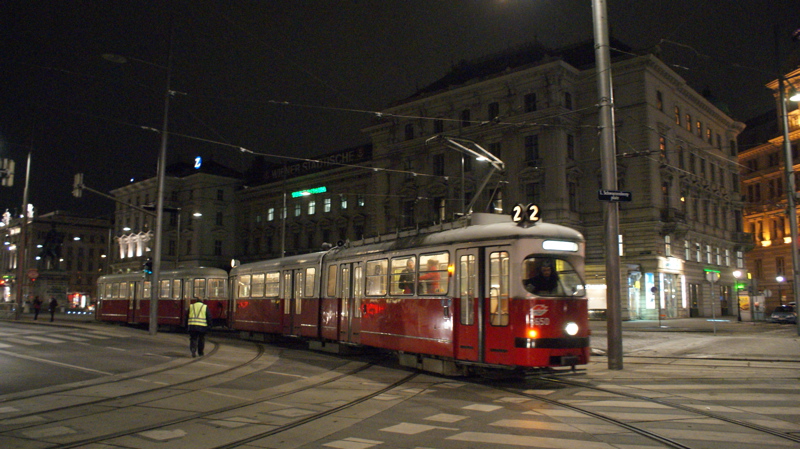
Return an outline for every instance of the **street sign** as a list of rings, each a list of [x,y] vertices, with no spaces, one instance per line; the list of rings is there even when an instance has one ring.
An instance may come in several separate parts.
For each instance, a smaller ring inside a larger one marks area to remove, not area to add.
[[[628,202],[632,200],[632,196],[631,192],[611,190],[602,190],[602,189],[598,191],[598,199],[602,201],[620,202],[621,201]]]

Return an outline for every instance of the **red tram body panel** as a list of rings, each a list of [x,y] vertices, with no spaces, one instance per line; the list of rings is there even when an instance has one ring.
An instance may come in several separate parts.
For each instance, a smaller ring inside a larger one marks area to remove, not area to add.
[[[231,269],[231,328],[245,332],[278,334],[338,344],[370,346],[398,352],[403,364],[448,373],[487,368],[522,369],[581,365],[589,362],[588,306],[584,288],[584,239],[577,231],[558,225],[542,223],[516,224],[503,215],[474,214],[462,223],[442,225],[435,230],[409,232],[357,242],[316,253],[242,265]]]

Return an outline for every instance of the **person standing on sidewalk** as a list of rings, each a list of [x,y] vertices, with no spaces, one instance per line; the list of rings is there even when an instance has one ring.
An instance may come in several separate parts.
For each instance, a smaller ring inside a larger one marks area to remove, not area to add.
[[[190,349],[192,357],[200,356],[204,356],[205,336],[212,323],[212,316],[209,308],[200,298],[194,298],[193,302],[189,307],[187,324],[190,340]]]
[[[49,303],[48,310],[50,314],[50,322],[54,322],[54,315],[56,310],[58,306],[58,303],[55,297],[51,297],[51,299]]]
[[[43,302],[39,296],[35,296],[33,303],[34,316],[34,320],[38,320],[38,316],[41,310],[41,309]]]

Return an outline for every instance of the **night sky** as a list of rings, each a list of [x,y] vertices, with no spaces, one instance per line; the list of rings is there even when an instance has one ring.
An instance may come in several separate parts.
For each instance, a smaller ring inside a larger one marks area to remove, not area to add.
[[[169,162],[190,161],[197,154],[244,171],[253,158],[237,148],[279,156],[321,155],[370,141],[359,129],[372,124],[376,112],[444,76],[458,61],[478,58],[536,40],[553,48],[593,39],[591,0],[328,0],[218,1],[4,0],[0,3],[0,157],[16,159],[17,171],[14,188],[0,187],[0,212],[21,208],[25,158],[30,150],[33,159],[29,200],[41,214],[58,209],[105,217],[115,208],[112,202],[89,193],[79,200],[70,196],[73,174],[83,172],[87,186],[106,192],[135,179],[154,177],[160,134],[146,128],[161,129],[171,42],[172,53]],[[655,51],[698,92],[708,88],[716,99],[727,104],[734,119],[744,121],[775,107],[771,94],[763,85],[776,78],[777,64],[800,45],[788,39],[791,30],[800,28],[800,0],[608,0],[611,34],[638,52]],[[103,58],[104,53],[127,57],[123,65]],[[776,50],[776,29],[781,48]]]

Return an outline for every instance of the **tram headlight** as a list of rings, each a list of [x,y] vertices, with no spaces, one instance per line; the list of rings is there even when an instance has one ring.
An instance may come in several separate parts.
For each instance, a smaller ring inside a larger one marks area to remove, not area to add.
[[[569,322],[565,327],[565,331],[568,335],[573,336],[577,334],[579,330],[579,326],[574,322]]]

